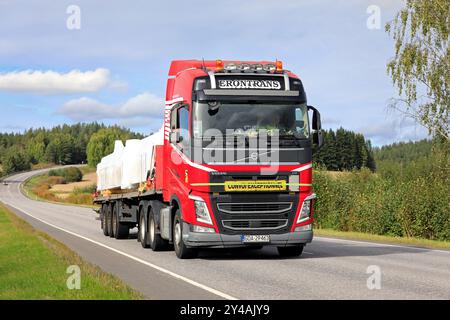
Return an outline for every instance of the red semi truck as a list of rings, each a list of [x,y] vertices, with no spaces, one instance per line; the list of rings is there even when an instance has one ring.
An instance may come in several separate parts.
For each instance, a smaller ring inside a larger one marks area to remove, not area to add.
[[[299,256],[304,246],[312,240],[313,204],[316,197],[312,188],[312,150],[322,145],[320,113],[313,107],[307,105],[305,92],[301,80],[293,73],[284,69],[280,61],[271,62],[178,60],[171,63],[167,85],[162,144],[154,146],[153,168],[139,188],[115,191],[99,189],[94,196],[94,203],[102,205],[99,214],[104,235],[119,238],[127,238],[131,229],[138,227],[138,240],[144,248],[150,247],[155,251],[173,247],[178,258],[193,258],[201,248],[248,247],[276,246],[281,256]]]

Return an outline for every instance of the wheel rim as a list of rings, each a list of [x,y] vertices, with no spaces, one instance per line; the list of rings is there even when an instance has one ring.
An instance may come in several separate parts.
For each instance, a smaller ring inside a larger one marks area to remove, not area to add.
[[[141,217],[140,230],[139,228],[140,236],[141,240],[143,241],[145,237],[145,221],[143,217]]]
[[[175,228],[175,243],[178,247],[180,245],[181,241],[181,230],[180,223],[176,223]]]
[[[155,230],[154,220],[152,218],[150,221],[150,239],[151,243],[153,242]]]

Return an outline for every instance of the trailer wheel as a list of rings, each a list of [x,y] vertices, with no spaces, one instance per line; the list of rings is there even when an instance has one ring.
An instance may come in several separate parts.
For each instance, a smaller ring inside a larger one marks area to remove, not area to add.
[[[105,204],[104,219],[104,235],[106,236],[110,236],[111,230],[110,224],[111,208],[111,204],[109,203],[107,204]]]
[[[123,239],[128,237],[129,233],[129,227],[119,221],[119,206],[117,203],[114,207],[112,220],[113,222],[113,232],[115,239]]]
[[[151,207],[149,210],[149,235],[150,247],[151,247],[153,251],[160,251],[166,249],[168,245],[168,241],[164,240],[161,236],[161,235],[156,233],[156,224],[154,216],[153,210]]]
[[[105,204],[103,204],[101,210],[101,227],[103,230],[103,234],[106,236],[108,236],[107,219],[107,210],[108,206]]]
[[[183,259],[187,259],[196,257],[198,252],[194,249],[186,247],[182,237],[182,223],[181,214],[179,209],[177,209],[174,220],[173,229],[173,239],[175,252],[178,258]]]
[[[114,227],[113,223],[114,205],[113,203],[110,203],[108,207],[107,222],[108,230],[108,234],[110,237],[114,237]]]
[[[143,209],[141,211],[140,218],[138,235],[138,239],[144,249],[149,247],[148,234],[147,228],[145,220],[145,213]]]
[[[277,247],[278,252],[281,257],[296,257],[301,255],[303,251],[304,245],[299,245],[295,246],[291,246],[281,247]]]

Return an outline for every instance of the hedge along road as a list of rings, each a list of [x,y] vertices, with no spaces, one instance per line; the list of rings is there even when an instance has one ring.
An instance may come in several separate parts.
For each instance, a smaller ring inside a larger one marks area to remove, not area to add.
[[[134,238],[118,240],[103,236],[100,226],[93,209],[35,201],[27,198],[20,192],[20,184],[30,176],[46,171],[41,170],[8,177],[6,185],[0,185],[0,200],[38,229],[42,230],[65,244],[88,261],[117,276],[150,299],[374,299],[450,299],[450,251],[434,250],[393,245],[317,237],[308,245],[300,258],[281,259],[274,248],[269,247],[261,250],[208,250],[201,253],[196,260],[179,260],[172,251],[156,252],[141,247]]]

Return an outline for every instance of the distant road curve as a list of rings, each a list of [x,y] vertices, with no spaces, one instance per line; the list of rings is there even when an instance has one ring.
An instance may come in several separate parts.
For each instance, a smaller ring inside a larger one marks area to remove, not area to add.
[[[191,260],[178,260],[173,252],[155,252],[143,249],[134,238],[118,240],[103,236],[96,216],[92,209],[30,200],[21,193],[20,184],[28,178],[49,169],[17,174],[6,179],[7,185],[0,185],[0,201],[6,204],[19,216],[30,222],[34,226],[62,242],[88,261],[117,276],[150,299],[450,299],[450,251],[425,249],[402,246],[317,237],[307,246],[301,258],[280,259],[275,248],[265,248],[261,250],[209,250],[201,253],[199,258]],[[380,282],[372,281],[380,271]],[[380,283],[380,289],[374,288],[376,283]]]

